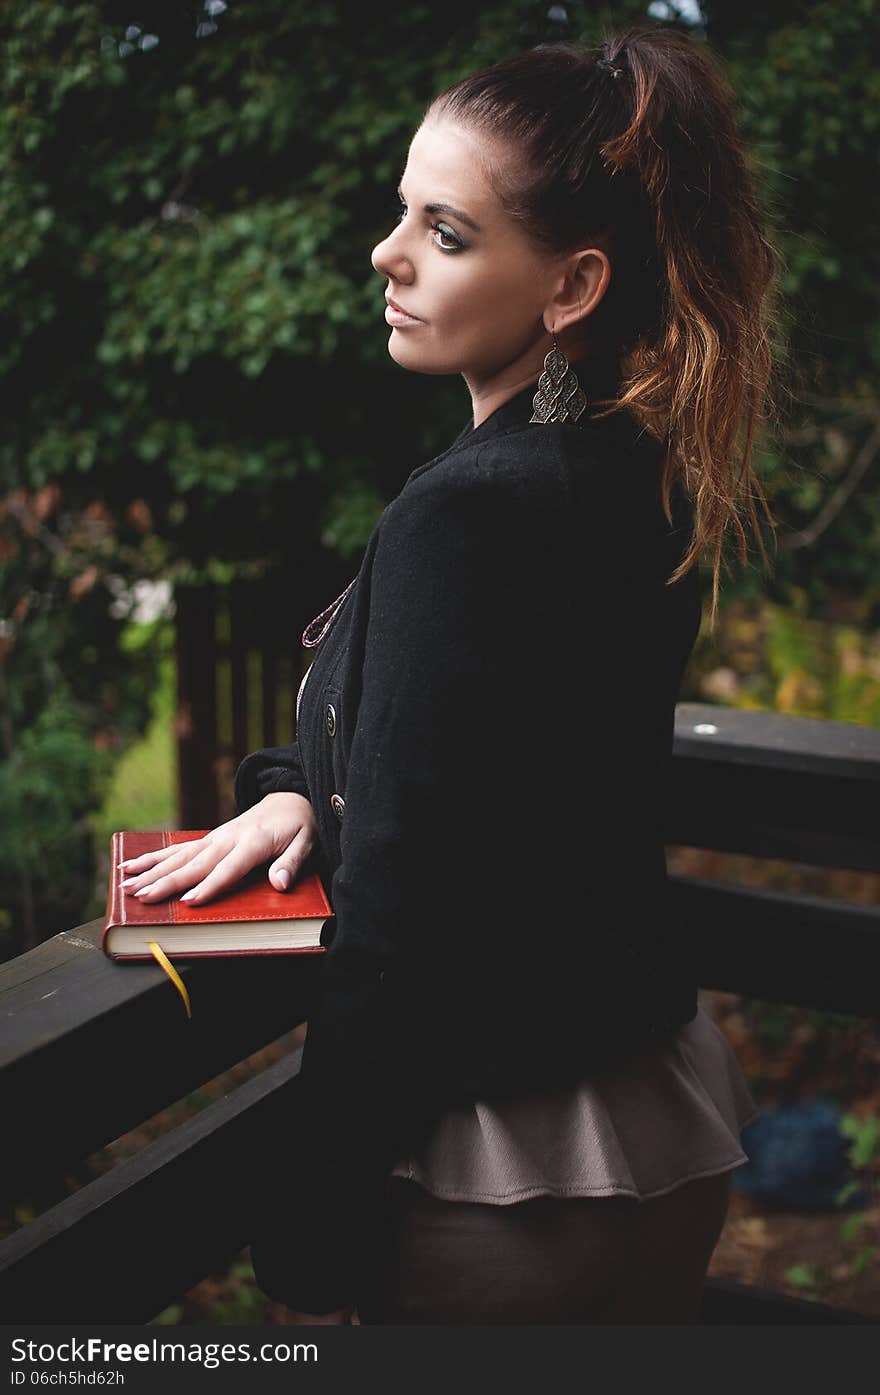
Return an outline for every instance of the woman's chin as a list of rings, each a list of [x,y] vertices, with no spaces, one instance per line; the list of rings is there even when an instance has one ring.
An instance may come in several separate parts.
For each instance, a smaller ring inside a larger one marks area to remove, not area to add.
[[[457,364],[441,360],[423,347],[418,347],[406,340],[406,334],[392,330],[388,343],[388,354],[400,366],[406,369],[430,375],[445,376],[459,374],[462,370]]]
[[[423,371],[430,371],[430,367],[422,367],[429,357],[423,352],[419,352],[413,344],[407,342],[405,332],[401,333],[393,327],[388,342],[388,353],[400,366]]]

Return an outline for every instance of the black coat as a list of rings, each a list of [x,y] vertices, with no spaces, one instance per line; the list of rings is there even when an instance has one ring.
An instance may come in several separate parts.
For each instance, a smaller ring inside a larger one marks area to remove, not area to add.
[[[659,502],[659,447],[625,414],[573,424],[531,424],[533,384],[410,476],[371,534],[357,579],[315,655],[304,691],[295,744],[248,755],[235,776],[239,811],[279,788],[305,793],[313,803],[320,840],[314,863],[325,879],[336,919],[328,923],[319,995],[309,1018],[295,1131],[281,1142],[266,1217],[255,1228],[252,1251],[257,1280],[267,1294],[302,1310],[321,1312],[356,1300],[361,1269],[383,1219],[388,1173],[450,1102],[544,1089],[581,1079],[597,1064],[663,1045],[697,1010],[697,985],[680,952],[668,901],[662,816],[677,692],[700,622],[700,580],[696,568],[672,589],[664,584],[690,538],[693,511],[679,488],[670,529]]]

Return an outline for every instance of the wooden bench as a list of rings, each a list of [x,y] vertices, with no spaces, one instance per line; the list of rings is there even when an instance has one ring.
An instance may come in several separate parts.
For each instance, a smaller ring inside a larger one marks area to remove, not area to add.
[[[304,1021],[317,982],[318,960],[241,960],[179,965],[193,1001],[193,1019],[187,1021],[179,997],[157,965],[114,965],[100,952],[100,919],[57,935],[0,968],[0,1004],[3,1023],[0,1074],[6,1135],[0,1158],[3,1196],[14,1200],[52,1179]],[[278,1061],[0,1241],[0,1310],[6,1323],[147,1323],[205,1275],[223,1269],[248,1241],[247,1196],[260,1185],[260,1160],[295,1129],[299,1050]],[[880,871],[880,730],[697,704],[678,705],[667,844],[731,851],[824,866]],[[875,907],[674,875],[671,879],[700,986],[863,1017],[880,1013],[880,911]],[[874,1318],[712,1277],[708,1279],[700,1321],[715,1324],[867,1323]]]

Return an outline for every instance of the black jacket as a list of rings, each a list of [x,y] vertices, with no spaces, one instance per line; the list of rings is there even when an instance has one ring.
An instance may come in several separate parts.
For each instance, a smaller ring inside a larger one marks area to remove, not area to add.
[[[410,476],[371,534],[357,580],[316,652],[304,691],[295,744],[248,755],[236,773],[237,810],[280,788],[305,793],[314,807],[321,844],[315,855],[336,915],[327,928],[319,997],[309,1018],[295,1130],[281,1142],[266,1220],[256,1224],[251,1253],[262,1290],[295,1308],[322,1313],[353,1300],[383,1217],[389,1172],[450,1102],[546,1089],[582,1078],[597,1064],[663,1044],[696,1013],[698,986],[681,957],[668,903],[662,817],[678,687],[700,623],[700,582],[696,568],[673,588],[664,585],[691,536],[692,506],[677,488],[672,530],[659,505],[659,448],[627,414],[563,425],[531,424],[533,384]]]

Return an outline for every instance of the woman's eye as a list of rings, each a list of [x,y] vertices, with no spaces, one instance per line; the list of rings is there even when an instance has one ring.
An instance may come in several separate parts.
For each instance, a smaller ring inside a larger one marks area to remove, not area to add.
[[[454,233],[439,224],[432,224],[432,229],[436,231],[439,237],[446,239],[452,246],[445,246],[439,242],[437,245],[441,247],[441,250],[459,250],[463,245]]]
[[[442,251],[453,252],[463,249],[464,245],[454,232],[441,224],[431,223],[431,229],[439,235],[434,244]],[[407,205],[400,201],[399,206],[396,210],[395,223],[400,224],[407,212]]]

